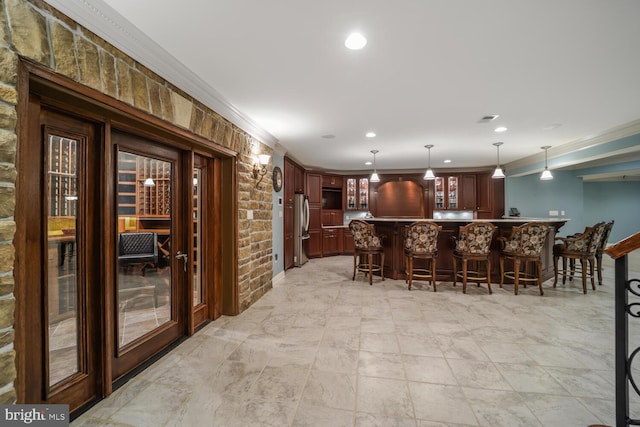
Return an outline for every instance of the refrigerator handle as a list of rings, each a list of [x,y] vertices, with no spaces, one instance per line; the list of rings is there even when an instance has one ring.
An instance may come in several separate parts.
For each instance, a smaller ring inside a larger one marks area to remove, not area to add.
[[[309,205],[308,198],[305,197],[304,200],[304,227],[304,234],[307,234],[309,229],[309,216],[310,218]]]

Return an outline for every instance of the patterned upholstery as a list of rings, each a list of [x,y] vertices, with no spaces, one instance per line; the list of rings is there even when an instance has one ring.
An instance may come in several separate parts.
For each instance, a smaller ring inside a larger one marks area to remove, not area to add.
[[[603,269],[602,264],[602,260],[603,252],[606,247],[614,224],[614,220],[612,220],[606,224],[604,233],[601,239],[600,244],[596,252],[596,266],[598,277],[598,281],[599,285],[602,285],[602,271]]]
[[[437,240],[439,232],[442,227],[432,222],[416,222],[407,227],[405,242],[405,250],[411,251],[415,254],[426,253],[432,253],[437,251]]]
[[[437,225],[436,223],[425,221],[419,221],[405,227],[405,239],[404,244],[406,281],[410,290],[412,286],[413,278],[429,279],[435,293],[436,290],[436,281],[435,283],[436,269],[437,245],[439,232],[442,230],[442,226]],[[414,259],[422,259],[426,260],[428,267],[420,268],[414,268]]]
[[[540,256],[543,249],[546,237],[549,231],[549,227],[545,224],[539,223],[528,223],[517,227],[513,227],[511,235],[509,239],[499,238],[503,246],[503,251],[517,255],[528,256]]]
[[[354,268],[352,280],[355,280],[356,272],[362,272],[369,275],[369,283],[372,284],[373,272],[379,272],[384,282],[384,249],[382,243],[382,238],[376,234],[374,225],[361,220],[352,220],[349,224],[349,228],[353,236],[355,249],[354,252]],[[374,256],[379,257],[379,264],[374,264]],[[364,256],[367,262],[363,261]]]
[[[353,220],[349,223],[349,227],[354,239],[355,249],[374,249],[382,247],[381,240],[375,233],[375,226],[364,221],[358,220]]]
[[[489,253],[491,241],[496,228],[493,224],[484,222],[477,222],[461,227],[459,237],[456,241],[456,252],[463,254],[469,254],[486,255]]]
[[[458,277],[462,278],[463,286],[463,293],[466,293],[467,280],[479,283],[486,280],[489,292],[492,293],[490,280],[491,272],[490,249],[493,236],[497,229],[496,226],[488,222],[474,222],[460,227],[458,238],[455,241],[455,249],[453,255],[454,279],[453,284],[455,287]],[[468,270],[468,261],[483,261],[486,265],[486,271],[480,271],[479,265],[477,270]],[[458,259],[462,264],[462,272],[458,273]]]
[[[558,274],[558,261],[561,257],[563,261],[563,285],[566,281],[566,270],[567,259],[571,260],[570,280],[572,280],[573,276],[576,271],[575,264],[575,259],[580,260],[581,264],[579,271],[582,273],[583,289],[583,293],[587,294],[586,284],[587,278],[591,278],[592,289],[595,290],[594,271],[595,257],[598,249],[601,245],[606,232],[607,224],[600,222],[591,227],[587,227],[583,233],[567,237],[555,237],[560,243],[555,244],[553,248],[554,258],[554,287],[556,287]]]
[[[497,237],[501,245],[500,260],[500,286],[503,287],[505,276],[514,280],[514,294],[517,295],[520,281],[524,281],[525,287],[527,282],[537,282],[540,290],[540,295],[543,295],[542,280],[542,261],[541,257],[547,236],[550,230],[548,225],[537,222],[532,222],[517,226],[513,226],[510,237]],[[531,262],[535,263],[536,270],[535,274],[520,271],[520,265],[524,260],[524,263]],[[505,259],[509,259],[513,261],[513,270],[505,272]]]

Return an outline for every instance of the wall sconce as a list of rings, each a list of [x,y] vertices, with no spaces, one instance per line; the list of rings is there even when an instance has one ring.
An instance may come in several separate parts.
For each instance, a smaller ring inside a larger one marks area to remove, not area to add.
[[[428,167],[423,178],[425,180],[435,180],[435,176],[432,169],[431,170],[430,161],[430,152],[431,148],[435,145],[430,144],[429,145],[425,145],[425,148],[429,149],[428,150]]]
[[[255,187],[257,188],[266,174],[267,170],[266,165],[269,163],[270,155],[262,154],[258,156],[258,161],[254,161],[253,168],[252,172],[254,179],[259,179]]]
[[[550,147],[551,149],[551,146],[544,146],[540,148],[544,150],[545,150],[545,167],[540,177],[540,180],[552,180],[553,178],[552,172],[548,170],[547,159],[547,152]]]
[[[506,178],[505,177],[504,173],[500,166],[499,153],[499,147],[504,144],[502,143],[504,142],[497,142],[492,144],[497,147],[497,165],[492,176],[492,178],[498,179],[502,178]]]

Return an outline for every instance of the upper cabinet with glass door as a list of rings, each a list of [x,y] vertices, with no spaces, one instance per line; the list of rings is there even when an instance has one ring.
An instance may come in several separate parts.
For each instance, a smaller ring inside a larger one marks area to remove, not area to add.
[[[345,182],[346,206],[346,210],[360,210],[365,211],[369,210],[369,179],[365,177],[356,178],[358,177],[348,177]]]
[[[435,177],[435,209],[459,209],[459,185],[458,176],[449,176],[445,177]]]

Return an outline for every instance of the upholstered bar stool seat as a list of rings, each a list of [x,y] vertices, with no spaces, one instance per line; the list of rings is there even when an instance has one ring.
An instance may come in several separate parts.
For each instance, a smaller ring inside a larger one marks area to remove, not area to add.
[[[453,268],[454,272],[453,283],[455,287],[458,278],[461,278],[463,283],[463,293],[466,293],[467,281],[476,282],[479,286],[481,282],[486,282],[490,294],[492,293],[491,286],[491,272],[490,249],[492,239],[497,227],[489,222],[474,222],[460,227],[458,237],[455,241],[455,247],[453,255]],[[458,273],[458,261],[462,266],[462,271]],[[472,269],[468,268],[471,261],[476,267]],[[486,268],[482,270],[480,264],[485,264]]]
[[[523,282],[524,286],[529,282],[537,282],[540,292],[540,296],[544,294],[542,286],[542,254],[546,238],[549,232],[549,227],[545,224],[537,222],[533,222],[514,227],[509,238],[501,237],[498,238],[501,244],[500,257],[500,287],[503,287],[505,277],[513,280],[514,286],[514,294],[518,295],[519,282]],[[531,274],[520,271],[522,262],[526,268],[527,263],[535,263],[536,274]],[[513,261],[513,270],[509,271],[505,271],[505,260],[509,259]]]
[[[432,222],[426,221],[419,221],[405,227],[405,242],[404,247],[406,280],[408,283],[408,289],[411,290],[413,279],[417,278],[429,280],[434,292],[436,291],[436,269],[437,247],[437,239],[442,227]],[[417,268],[414,262],[416,259],[425,260],[426,264],[423,268]]]
[[[379,272],[382,279],[384,282],[384,249],[381,238],[377,236],[374,225],[361,220],[352,220],[349,224],[349,228],[353,236],[355,249],[354,252],[354,268],[352,280],[355,280],[356,272],[362,272],[369,277],[369,283],[372,285],[373,272]]]

